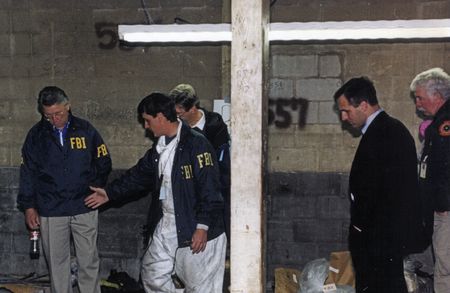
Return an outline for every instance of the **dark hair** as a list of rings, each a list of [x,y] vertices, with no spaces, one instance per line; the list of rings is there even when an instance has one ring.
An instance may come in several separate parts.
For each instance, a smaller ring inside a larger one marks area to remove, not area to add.
[[[200,106],[200,102],[197,97],[196,92],[192,85],[188,84],[179,84],[169,92],[169,94],[170,98],[174,99],[176,105],[178,105],[184,108],[184,110],[189,111],[195,105],[198,109]]]
[[[377,100],[376,90],[372,82],[366,77],[361,77],[357,78],[353,78],[349,80],[335,92],[334,96],[334,100],[337,101],[340,96],[344,95],[352,106],[357,107],[363,101],[367,102],[373,106],[378,104],[378,98]]]
[[[180,93],[180,94],[173,96],[171,96],[172,100],[173,98],[176,105],[179,105],[184,108],[183,109],[187,111],[191,109],[194,106],[198,108],[200,107],[200,102],[195,94],[193,96],[186,93]]]
[[[63,90],[55,86],[47,86],[42,89],[39,93],[37,102],[38,104],[38,110],[40,114],[43,114],[43,107],[46,106],[52,106],[56,104],[60,104],[65,103],[69,101],[69,99]]]
[[[176,114],[174,101],[166,95],[158,92],[154,92],[142,99],[137,108],[138,115],[140,116],[144,113],[156,117],[158,113],[162,113],[169,121],[173,122],[177,121],[177,114]]]

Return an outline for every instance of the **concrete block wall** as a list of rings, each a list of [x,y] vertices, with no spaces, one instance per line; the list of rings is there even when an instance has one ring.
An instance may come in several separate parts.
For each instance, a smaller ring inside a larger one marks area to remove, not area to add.
[[[74,113],[89,120],[98,128],[110,149],[113,159],[114,176],[135,163],[148,147],[149,143],[135,119],[135,109],[138,102],[153,90],[168,91],[177,83],[186,82],[195,85],[203,106],[211,110],[213,100],[229,90],[223,88],[227,73],[227,46],[200,45],[124,47],[117,40],[117,24],[147,23],[147,19],[140,0],[6,0],[0,2],[0,249],[0,262],[6,273],[46,272],[44,259],[32,262],[28,258],[28,241],[22,214],[15,208],[20,160],[20,149],[27,131],[40,118],[35,109],[35,98],[42,87],[52,84],[62,87],[71,98]],[[268,289],[273,285],[273,269],[278,266],[302,267],[310,259],[327,256],[331,251],[345,249],[348,205],[346,194],[347,175],[358,141],[342,128],[335,111],[332,95],[340,85],[351,77],[365,75],[374,80],[382,106],[391,114],[403,121],[416,138],[419,123],[408,90],[409,83],[416,73],[434,66],[450,71],[450,44],[439,40],[430,42],[393,42],[272,44],[270,53],[269,90],[269,135],[267,208],[267,257]],[[331,1],[277,0],[271,8],[271,22],[450,18],[450,0]],[[100,216],[99,246],[102,259],[102,274],[106,275],[110,268],[124,269],[137,278],[139,260],[142,250],[140,227],[145,219],[149,200],[144,198],[117,208],[106,209]],[[227,1],[205,0],[146,0],[146,7],[155,23],[173,23],[176,17],[195,23],[218,23],[230,16],[222,14]]]
[[[331,251],[347,250],[347,234],[349,219],[349,204],[347,196],[348,172],[359,141],[343,128],[334,109],[333,95],[337,88],[350,78],[365,75],[374,80],[381,106],[389,113],[402,121],[416,138],[418,126],[421,121],[415,114],[415,108],[409,93],[409,84],[416,74],[431,67],[441,67],[450,72],[450,47],[448,42],[434,41],[430,42],[384,42],[297,44],[271,44],[269,86],[269,134],[267,212],[267,289],[271,290],[274,283],[273,272],[278,266],[302,269],[307,262],[317,258],[328,258]],[[271,8],[271,22],[333,21],[446,18],[450,18],[450,1],[325,1],[279,0]]]
[[[148,24],[144,8],[139,0],[58,1],[22,0],[18,1],[2,1],[0,5],[0,121],[0,166],[18,166],[20,162],[20,149],[28,129],[40,118],[36,112],[35,99],[40,89],[47,85],[56,85],[64,89],[71,100],[73,113],[90,120],[104,136],[114,160],[114,168],[126,168],[133,164],[148,146],[136,121],[136,106],[141,99],[153,91],[167,92],[178,83],[189,82],[198,87],[198,94],[204,106],[212,107],[212,100],[221,97],[221,47],[213,45],[201,46],[149,46],[130,48],[118,43],[117,24]],[[222,18],[222,1],[199,0],[187,1],[147,1],[146,10],[155,23],[174,23],[176,17],[192,23],[219,23]]]
[[[43,257],[33,262],[28,257],[29,242],[23,214],[16,209],[15,202],[18,191],[19,167],[21,160],[20,149],[28,131],[40,118],[36,111],[36,98],[40,89],[48,85],[56,85],[64,89],[71,100],[73,113],[92,122],[102,135],[113,158],[113,177],[134,164],[141,157],[151,144],[136,120],[136,106],[141,99],[153,91],[167,92],[178,83],[185,82],[195,85],[203,106],[211,109],[213,100],[221,97],[221,47],[213,45],[201,46],[161,46],[125,47],[118,42],[117,24],[142,24],[148,22],[140,0],[101,0],[87,1],[25,0],[9,1],[0,1],[0,220],[0,260],[1,274],[15,274],[24,275],[32,272],[46,274],[46,266]],[[118,207],[111,207],[101,212],[99,220],[99,250],[101,258],[101,275],[106,278],[112,268],[127,271],[133,278],[138,278],[139,262],[143,249],[141,232],[147,216],[148,198],[143,198]],[[177,17],[193,23],[216,23],[222,20],[222,2],[207,0],[180,1],[172,0],[156,1],[148,0],[144,3],[154,23],[173,23]]]
[[[343,173],[333,173],[299,172],[293,173],[275,172],[270,174],[268,181],[267,208],[268,225],[267,246],[267,289],[273,288],[274,282],[274,270],[278,267],[301,269],[310,261],[322,257],[328,258],[329,252],[347,250],[347,242],[349,217],[348,213],[349,203],[346,193],[348,175]]]
[[[139,198],[131,198],[125,203],[115,206],[109,206],[101,210],[99,216],[99,224],[98,247],[101,260],[101,276],[105,279],[109,274],[111,269],[128,272],[132,277],[139,279],[140,258],[143,254],[144,248],[142,233],[142,227],[145,223],[150,202],[148,196]],[[29,238],[24,219],[23,213],[17,210],[15,201],[18,191],[19,169],[15,167],[0,168],[0,263],[2,275],[17,275],[22,276],[34,273],[41,275],[48,274],[42,251],[39,260],[30,260],[29,255]],[[117,177],[123,172],[115,170],[110,177],[110,181]]]
[[[17,168],[0,168],[0,221],[0,264],[2,268],[1,274],[6,274],[19,273],[25,275],[33,272],[40,273],[46,272],[46,266],[43,258],[32,262],[29,257],[29,240],[26,232],[23,214],[16,209],[15,199],[18,189],[18,185],[19,173]]]
[[[440,40],[429,42],[390,41],[372,42],[330,42],[294,44],[290,43],[272,44],[270,54],[269,97],[269,155],[268,162],[269,172],[348,172],[358,142],[340,124],[333,100],[333,94],[345,81],[356,76],[366,76],[374,81],[381,105],[387,112],[401,120],[417,138],[417,130],[420,120],[415,114],[414,104],[409,94],[409,83],[417,73],[432,67],[441,67],[450,72],[449,43]],[[417,0],[405,2],[401,0],[387,1],[329,1],[277,0],[271,8],[271,22],[346,21],[412,19],[437,19],[450,17],[450,1],[427,1]]]
[[[420,43],[404,43],[378,43],[310,45],[271,45],[271,69],[269,93],[269,108],[272,119],[269,128],[269,155],[268,164],[270,172],[348,172],[359,139],[352,136],[340,123],[333,99],[334,92],[349,78],[365,75],[374,81],[381,106],[391,115],[401,120],[416,138],[417,130],[421,120],[416,116],[414,102],[410,97],[409,84],[416,74],[431,67],[441,67],[450,71],[449,46],[446,42]],[[298,63],[309,67],[300,70]],[[279,63],[283,64],[280,69]]]

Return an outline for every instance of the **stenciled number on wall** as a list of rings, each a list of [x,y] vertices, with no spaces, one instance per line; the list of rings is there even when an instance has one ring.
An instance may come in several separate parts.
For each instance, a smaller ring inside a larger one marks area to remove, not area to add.
[[[269,99],[269,125],[274,124],[278,128],[286,128],[290,126],[293,122],[292,113],[294,111],[298,111],[298,122],[299,127],[304,127],[306,124],[306,119],[309,102],[303,98],[297,98],[293,97],[291,98],[287,98]]]
[[[121,50],[131,50],[134,48],[130,47],[122,46],[119,40],[118,34],[117,31],[117,24],[108,22],[98,22],[100,23],[95,23],[95,29],[97,37],[100,39],[98,46],[101,49],[106,49],[108,50],[113,49],[118,45]]]

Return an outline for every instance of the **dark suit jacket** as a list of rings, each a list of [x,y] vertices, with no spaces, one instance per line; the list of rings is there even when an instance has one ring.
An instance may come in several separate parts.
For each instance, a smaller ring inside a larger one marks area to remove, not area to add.
[[[418,190],[417,165],[417,158],[414,140],[404,125],[399,121],[391,117],[383,111],[374,119],[362,137],[354,158],[350,174],[349,191],[353,196],[351,196],[351,230],[353,224],[361,230],[364,245],[372,253],[379,255],[404,255],[422,250],[423,246],[422,239],[422,219],[420,209],[420,200]]]

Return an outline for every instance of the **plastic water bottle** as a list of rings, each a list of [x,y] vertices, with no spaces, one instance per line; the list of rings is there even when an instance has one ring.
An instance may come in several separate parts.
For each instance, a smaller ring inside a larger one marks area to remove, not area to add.
[[[30,258],[33,259],[38,259],[40,255],[39,244],[40,234],[40,230],[38,229],[34,229],[30,231]]]

